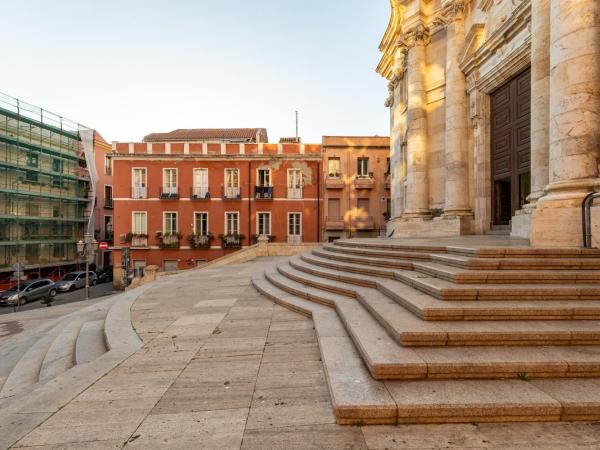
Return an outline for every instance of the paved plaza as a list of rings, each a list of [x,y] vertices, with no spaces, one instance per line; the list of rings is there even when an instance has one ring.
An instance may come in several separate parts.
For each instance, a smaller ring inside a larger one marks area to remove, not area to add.
[[[251,285],[252,276],[274,262],[276,258],[260,258],[244,264],[199,270],[162,278],[141,293],[131,308],[133,326],[143,342],[142,347],[18,441],[13,448],[46,449],[109,449],[113,448],[168,449],[210,448],[219,449],[362,448],[383,449],[492,448],[579,449],[600,447],[600,423],[546,423],[374,426],[340,426],[336,424],[312,320],[275,304],[261,296]]]

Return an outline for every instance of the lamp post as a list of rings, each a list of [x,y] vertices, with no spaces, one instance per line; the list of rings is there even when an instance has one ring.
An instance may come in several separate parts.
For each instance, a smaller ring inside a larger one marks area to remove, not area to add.
[[[98,249],[98,241],[89,233],[85,233],[84,240],[79,240],[77,244],[77,250],[80,256],[85,259],[86,265],[86,282],[85,289],[86,295],[85,299],[89,301],[89,264],[90,260],[94,257]]]

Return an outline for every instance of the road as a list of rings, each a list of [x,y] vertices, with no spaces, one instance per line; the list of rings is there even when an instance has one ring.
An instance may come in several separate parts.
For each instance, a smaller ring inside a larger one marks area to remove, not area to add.
[[[85,289],[83,288],[72,292],[58,293],[55,298],[53,305],[61,305],[85,300]],[[90,288],[90,298],[97,298],[107,296],[114,293],[112,282],[108,282],[97,285]],[[20,311],[26,311],[41,308],[46,308],[46,305],[41,304],[39,300],[20,306]],[[13,313],[15,309],[11,306],[0,306],[0,315]]]

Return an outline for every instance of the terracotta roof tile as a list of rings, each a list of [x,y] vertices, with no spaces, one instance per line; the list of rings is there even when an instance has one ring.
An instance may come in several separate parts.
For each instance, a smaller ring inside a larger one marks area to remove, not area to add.
[[[264,128],[224,128],[220,129],[179,129],[165,133],[153,133],[144,137],[144,142],[177,141],[192,141],[213,140],[217,141],[222,140],[230,140],[252,142],[267,142],[267,130]],[[259,137],[257,141],[257,134]]]

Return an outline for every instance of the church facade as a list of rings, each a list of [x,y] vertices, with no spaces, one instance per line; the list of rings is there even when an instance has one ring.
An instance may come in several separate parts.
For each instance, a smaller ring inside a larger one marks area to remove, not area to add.
[[[377,70],[388,81],[391,128],[391,170],[392,226],[395,237],[448,236],[496,232],[529,239],[532,245],[578,246],[582,244],[582,201],[590,192],[600,191],[600,1],[592,0],[391,0],[392,16],[380,46],[382,58]],[[594,243],[600,245],[600,206],[592,209],[591,225]]]

